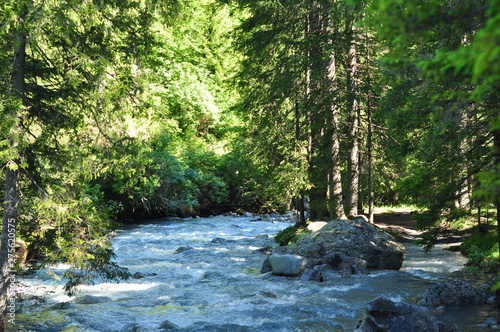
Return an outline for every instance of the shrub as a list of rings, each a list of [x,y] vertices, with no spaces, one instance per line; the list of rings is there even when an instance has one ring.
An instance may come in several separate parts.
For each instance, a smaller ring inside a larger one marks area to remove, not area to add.
[[[471,235],[461,246],[461,250],[466,254],[468,259],[467,264],[467,270],[472,273],[475,274],[481,271],[487,273],[497,271],[499,266],[498,259],[498,245],[495,231],[484,235],[478,232]]]
[[[470,249],[474,246],[483,252],[487,254],[489,253],[493,254],[494,249],[496,246],[498,241],[498,237],[496,232],[489,232],[485,234],[478,232],[474,232],[462,243],[461,248],[462,253],[467,254]]]
[[[295,226],[291,226],[284,229],[277,234],[275,238],[276,242],[277,242],[282,246],[290,245],[296,242],[302,237],[310,233],[311,233],[311,231],[307,229],[299,228]]]

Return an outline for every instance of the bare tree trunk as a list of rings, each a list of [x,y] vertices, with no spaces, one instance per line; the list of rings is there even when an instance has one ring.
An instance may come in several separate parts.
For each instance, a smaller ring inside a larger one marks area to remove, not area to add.
[[[374,223],[374,210],[375,206],[374,185],[374,180],[375,176],[374,169],[374,153],[373,130],[374,115],[373,113],[375,105],[374,101],[375,97],[372,91],[371,66],[372,61],[370,53],[369,37],[367,33],[364,37],[365,41],[366,59],[368,68],[366,85],[368,88],[368,92],[366,98],[367,126],[367,147],[368,189],[368,219],[370,223]]]
[[[358,215],[359,178],[360,171],[359,166],[359,138],[358,140],[360,122],[359,105],[357,97],[358,91],[357,83],[356,83],[358,72],[358,64],[356,51],[354,41],[351,41],[351,48],[349,52],[348,60],[346,62],[347,85],[349,121],[349,126],[350,126],[348,139],[350,140],[350,154],[348,162],[348,183],[346,193],[346,211],[348,215]]]
[[[24,92],[25,62],[26,37],[23,32],[18,32],[14,40],[15,43],[10,97],[12,105],[10,117],[13,122],[13,126],[8,134],[10,143],[11,153],[14,158],[7,163],[6,168],[6,177],[4,207],[2,226],[0,254],[0,266],[2,274],[2,278],[0,282],[0,331],[4,331],[6,323],[9,317],[12,318],[12,314],[11,310],[16,309],[9,306],[9,316],[7,312],[9,299],[9,290],[15,259],[15,247],[19,194],[19,180],[18,137],[19,105],[18,101],[22,101]]]
[[[498,129],[497,129],[493,131],[494,157],[495,166],[497,171],[500,171],[500,130]],[[498,238],[499,252],[500,250],[500,194],[497,193],[496,197],[494,198],[494,202],[496,209],[497,226]]]
[[[374,168],[373,155],[373,117],[372,110],[371,97],[369,96],[367,108],[368,114],[368,127],[367,140],[368,168],[368,188],[369,192],[368,213],[368,218],[371,223],[375,222],[374,221],[374,173],[373,166]]]
[[[337,218],[342,219],[346,218],[344,210],[342,195],[342,181],[340,155],[340,136],[338,108],[333,102],[330,107],[331,109],[331,118],[330,122],[331,130],[331,149],[330,172],[330,195],[329,199],[330,203],[330,216],[333,220]],[[335,54],[330,54],[330,62],[328,68],[328,81],[329,79],[331,89],[335,86],[337,77],[336,72],[336,67]]]
[[[295,199],[296,204],[296,208],[299,217],[297,222],[295,226],[301,228],[305,228],[307,225],[305,211],[306,211],[304,201],[304,195],[302,191]],[[298,142],[301,138],[300,114],[299,106],[298,102],[295,106],[295,136]]]

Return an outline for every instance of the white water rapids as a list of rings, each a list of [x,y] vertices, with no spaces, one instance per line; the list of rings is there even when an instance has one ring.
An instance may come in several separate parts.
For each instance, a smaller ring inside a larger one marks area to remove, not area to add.
[[[122,228],[112,242],[119,265],[129,268],[131,273],[139,272],[147,276],[120,283],[102,283],[81,287],[76,297],[68,298],[62,291],[63,281],[54,280],[45,270],[20,280],[42,291],[46,297],[45,303],[29,302],[18,304],[15,325],[10,324],[7,331],[38,331],[42,332],[61,331],[230,331],[351,331],[364,316],[364,304],[381,295],[408,302],[425,289],[433,285],[433,281],[462,268],[465,259],[458,254],[436,248],[428,255],[416,246],[408,246],[404,265],[400,271],[376,271],[369,274],[334,278],[324,282],[304,282],[259,273],[266,255],[255,250],[271,245],[276,246],[272,236],[291,224],[256,221],[246,217],[215,217],[211,218],[161,220]],[[457,331],[478,331],[473,327],[492,315],[482,308],[433,310],[439,319]],[[64,266],[50,270],[59,276],[64,273]],[[193,248],[180,253],[174,253],[181,245]]]

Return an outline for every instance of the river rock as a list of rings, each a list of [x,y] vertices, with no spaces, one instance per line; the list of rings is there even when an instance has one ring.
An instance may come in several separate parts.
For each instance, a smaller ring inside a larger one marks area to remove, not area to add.
[[[141,279],[146,277],[157,276],[157,274],[155,273],[151,273],[135,272],[131,277],[135,279]]]
[[[373,269],[399,270],[404,260],[405,247],[392,236],[382,231],[380,228],[361,219],[353,220],[335,220],[328,223],[320,229],[305,236],[286,249],[287,253],[303,256],[316,264],[323,264],[335,257],[339,258],[339,264],[351,258],[356,258],[366,261],[366,268]]]
[[[68,302],[58,302],[51,306],[50,307],[51,310],[63,310],[68,309],[72,307],[72,304]]]
[[[264,261],[262,266],[261,269],[260,273],[264,274],[265,273],[271,272],[272,270],[271,263],[270,265],[269,258],[271,257],[267,257]]]
[[[360,322],[354,331],[357,332],[399,332],[403,331],[408,332],[422,332],[427,331],[444,332],[453,331],[435,318],[427,308],[408,304],[401,302],[395,302],[383,296],[382,296],[366,304],[365,308],[367,317]]]
[[[359,258],[351,257],[344,260],[340,263],[338,267],[342,271],[342,275],[348,277],[354,274],[368,274],[368,271],[366,267],[367,266],[367,262],[366,261]]]
[[[294,211],[287,211],[284,215],[284,216],[287,220],[285,221],[292,223],[297,223],[299,220],[299,215]]]
[[[160,324],[159,330],[162,331],[174,330],[180,328],[175,324],[167,320]]]
[[[193,249],[193,247],[185,245],[184,245],[182,246],[181,246],[173,252],[175,253],[173,254],[179,254]]]
[[[304,272],[306,268],[310,267],[309,261],[305,258],[298,255],[284,254],[273,254],[265,262],[262,270],[264,271],[266,266],[271,270],[274,275],[290,277],[298,277]]]
[[[496,319],[492,318],[488,318],[484,323],[480,324],[477,325],[477,327],[483,328],[498,329],[500,328],[500,324]]]
[[[433,286],[425,291],[422,296],[421,305],[434,306],[464,306],[484,304],[490,296],[489,293],[483,291],[479,291],[467,282],[459,279],[452,279],[442,282],[438,282]]]
[[[255,250],[252,252],[260,253],[264,254],[269,255],[273,252],[274,247],[270,246],[265,246],[267,247],[260,248],[256,250]]]
[[[107,302],[112,301],[112,299],[108,297],[98,296],[88,295],[84,295],[84,296],[76,298],[74,302],[80,304],[94,304]]]
[[[223,238],[217,237],[213,239],[212,239],[210,243],[213,244],[220,244],[225,245],[232,244],[236,243],[236,240],[225,239]]]
[[[218,325],[202,322],[195,322],[195,323],[185,328],[177,329],[174,331],[191,332],[246,332],[255,331],[251,327],[247,326],[240,325],[234,324],[226,324]]]
[[[127,325],[122,328],[121,332],[146,332],[150,331],[150,328],[146,327],[136,323],[132,323]]]
[[[316,270],[314,269],[308,268],[304,270],[305,271],[301,274],[300,279],[302,281],[315,281],[320,282],[324,281],[321,271]]]

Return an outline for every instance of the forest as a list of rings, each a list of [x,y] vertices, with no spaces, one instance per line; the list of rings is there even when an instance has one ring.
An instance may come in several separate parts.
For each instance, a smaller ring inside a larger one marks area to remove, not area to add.
[[[330,220],[364,213],[372,221],[375,206],[412,206],[420,229],[427,231],[422,245],[429,247],[442,231],[474,226],[467,250],[475,256],[479,267],[498,265],[500,198],[500,0],[265,0],[51,0],[4,0],[0,5],[0,140],[1,184],[4,189],[0,262],[3,276],[0,288],[4,313],[14,242],[27,246],[27,259],[44,265],[62,261],[73,267],[66,272],[67,291],[98,276],[113,279],[128,278],[128,271],[114,263],[109,233],[121,224],[168,216],[210,216],[230,211],[260,213],[302,210],[307,200],[309,220]]]

